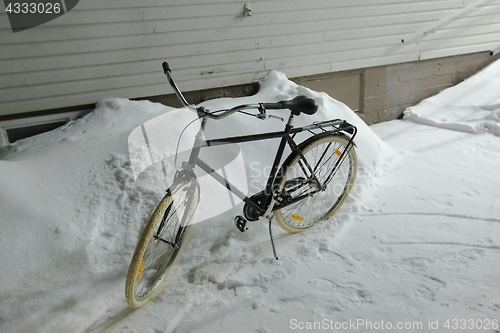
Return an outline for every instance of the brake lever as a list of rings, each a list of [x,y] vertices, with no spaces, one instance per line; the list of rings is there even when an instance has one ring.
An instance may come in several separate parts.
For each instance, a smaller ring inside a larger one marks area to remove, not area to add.
[[[259,106],[258,111],[259,109],[259,114],[255,115],[258,119],[264,120],[267,118],[271,118],[280,120],[283,122],[284,122],[284,118],[272,115],[267,115],[266,110],[263,103],[260,103]]]
[[[264,113],[260,113],[258,114],[251,115],[261,120],[265,120],[269,118],[280,120],[282,122],[286,121],[282,118],[277,116],[272,115],[268,115]]]
[[[260,112],[259,114],[248,113],[243,111],[237,111],[244,114],[250,116],[257,118],[261,120],[264,120],[268,118],[271,118],[279,120],[283,122],[285,121],[284,118],[272,115],[267,115],[267,113]]]
[[[272,118],[274,119],[281,120],[281,122],[284,122],[285,120],[284,118],[272,115],[268,115],[268,118]]]

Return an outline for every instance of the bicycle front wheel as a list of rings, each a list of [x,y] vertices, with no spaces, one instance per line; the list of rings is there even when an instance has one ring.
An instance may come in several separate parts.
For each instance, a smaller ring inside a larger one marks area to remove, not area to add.
[[[183,180],[178,184],[171,187],[154,211],[141,235],[130,264],[126,281],[125,293],[127,302],[131,307],[136,308],[143,306],[156,295],[172,270],[181,251],[190,228],[190,223],[199,200],[199,188],[194,180]]]
[[[278,191],[281,195],[283,207],[273,211],[277,222],[282,228],[291,233],[297,233],[331,217],[345,201],[354,183],[357,167],[357,160],[354,145],[348,145],[349,140],[342,136],[334,135],[318,135],[307,140],[299,146],[305,159],[298,154],[291,154],[283,164],[282,175],[277,181]],[[318,181],[316,183],[314,175]]]

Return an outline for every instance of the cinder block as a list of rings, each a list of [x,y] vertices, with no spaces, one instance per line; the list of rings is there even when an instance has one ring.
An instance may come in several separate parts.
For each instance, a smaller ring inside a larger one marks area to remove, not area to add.
[[[456,72],[451,74],[436,76],[434,75],[425,77],[425,78],[408,81],[400,82],[396,84],[392,83],[387,87],[388,93],[395,92],[398,94],[419,90],[435,87],[439,87],[449,85],[454,81],[456,77]]]
[[[360,112],[356,113],[365,123],[369,125],[374,124],[380,122],[379,116],[378,112],[374,111],[376,112],[370,112],[364,113]]]
[[[400,91],[396,89],[392,90],[387,96],[387,107],[397,106],[405,104],[416,104],[422,100],[432,96],[447,88],[452,86],[451,82],[436,86],[424,87],[420,89],[416,89],[407,91]]]
[[[409,81],[424,79],[435,76],[440,76],[454,74],[456,71],[456,61],[452,58],[443,58],[439,59],[436,59],[390,66],[388,68],[387,80],[388,84],[394,84],[403,83]]]
[[[317,78],[313,77],[306,79],[295,79],[294,81],[299,84],[313,90],[326,93],[332,97],[342,102],[348,106],[353,110],[360,110],[360,77],[359,72],[346,75],[325,77],[318,76]]]
[[[453,57],[456,63],[456,72],[476,72],[485,67],[494,60],[493,59],[488,52],[480,52],[482,53],[477,53],[465,55],[457,57]]]
[[[365,98],[377,96],[383,96],[386,94],[387,74],[387,69],[386,65],[381,67],[367,68],[364,73],[364,92]]]
[[[387,104],[385,95],[381,95],[383,96],[369,97],[365,97],[364,104],[363,112],[366,113],[386,108],[386,104]]]
[[[405,109],[414,104],[406,104],[404,105],[396,106],[388,108],[384,110],[379,110],[378,113],[379,118],[381,122],[386,121],[388,121],[402,118],[403,112]]]

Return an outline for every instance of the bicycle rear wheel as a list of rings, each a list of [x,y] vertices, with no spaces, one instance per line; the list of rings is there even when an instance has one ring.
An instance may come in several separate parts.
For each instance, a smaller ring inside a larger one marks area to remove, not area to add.
[[[141,235],[130,264],[126,281],[125,293],[127,302],[133,308],[141,307],[152,299],[158,293],[172,270],[184,244],[190,228],[190,223],[199,200],[199,188],[194,180],[182,180],[179,184],[172,186],[156,208]]]
[[[283,174],[277,181],[277,188],[282,198],[284,207],[273,211],[277,222],[282,228],[291,233],[297,233],[331,217],[345,201],[354,183],[357,167],[357,159],[354,146],[348,144],[349,140],[342,136],[336,135],[324,135],[320,134],[305,141],[299,146],[307,162],[312,169],[321,186],[318,186],[300,155],[292,153],[283,164],[282,170]]]

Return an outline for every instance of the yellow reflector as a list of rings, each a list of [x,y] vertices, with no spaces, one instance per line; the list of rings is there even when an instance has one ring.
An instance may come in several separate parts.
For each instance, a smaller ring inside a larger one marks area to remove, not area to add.
[[[143,268],[144,259],[141,259],[138,272],[136,278],[137,282],[138,281],[141,279]]]
[[[336,147],[334,150],[334,152],[340,157],[342,155],[342,151],[341,153]]]
[[[300,216],[295,214],[291,214],[290,216],[294,219],[299,221],[303,221],[304,219],[304,218]]]

